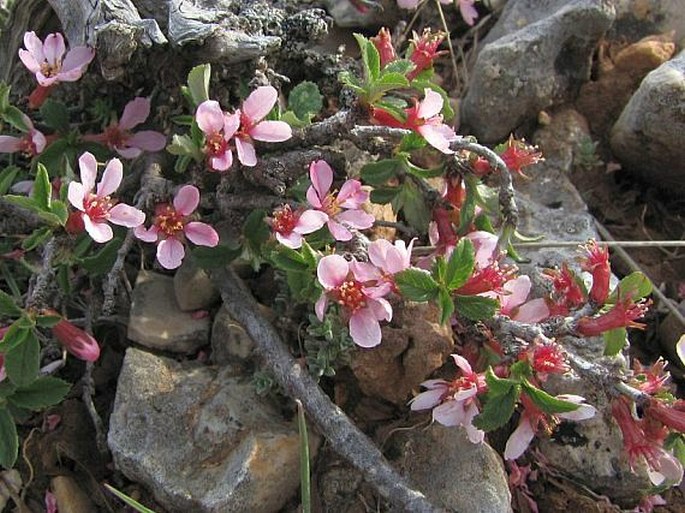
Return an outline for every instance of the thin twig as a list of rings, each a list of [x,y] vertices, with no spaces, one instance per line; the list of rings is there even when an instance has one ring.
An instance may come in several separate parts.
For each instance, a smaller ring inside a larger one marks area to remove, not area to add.
[[[55,253],[56,239],[53,235],[45,244],[43,249],[41,270],[37,276],[33,287],[26,304],[26,309],[37,308],[44,308],[46,305],[46,296],[48,288],[52,284],[54,275],[53,264],[53,260]]]
[[[95,388],[92,373],[94,366],[94,362],[87,361],[86,368],[81,380],[82,384],[82,398],[90,417],[94,427],[96,444],[99,452],[104,455],[108,454],[108,449],[106,437],[106,430],[102,420],[94,405],[93,397],[95,394]],[[87,309],[85,313],[86,320],[84,328],[88,333],[92,333],[92,317],[91,304]]]
[[[441,4],[440,0],[435,0],[435,4],[436,4],[441,21],[446,34],[446,38],[449,50],[449,52],[454,74],[454,84],[457,85],[458,84],[459,74],[454,50],[451,39],[451,34],[447,24]]]
[[[399,508],[414,513],[435,513],[445,511],[432,505],[422,493],[410,488],[405,480],[385,459],[380,451],[323,392],[305,369],[293,359],[273,326],[260,314],[256,301],[231,270],[221,269],[211,273],[212,279],[221,293],[225,306],[233,319],[243,325],[247,332],[257,345],[257,349],[280,385],[290,397],[301,401],[309,417],[336,451],[364,474],[367,481],[377,489],[379,493]]]

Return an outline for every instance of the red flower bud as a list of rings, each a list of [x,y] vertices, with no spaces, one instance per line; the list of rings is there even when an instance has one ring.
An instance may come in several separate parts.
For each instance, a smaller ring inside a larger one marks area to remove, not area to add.
[[[67,320],[63,319],[56,324],[52,329],[53,334],[64,347],[72,354],[82,360],[92,362],[97,360],[100,354],[100,349],[98,344],[93,336],[76,326]]]
[[[374,45],[378,51],[380,56],[380,65],[382,69],[389,63],[397,59],[392,42],[391,35],[387,28],[383,27],[380,30],[377,36],[370,38],[370,40]]]
[[[644,324],[633,322],[637,319],[643,317],[647,310],[649,303],[643,300],[637,303],[633,303],[631,299],[629,298],[625,300],[619,300],[615,306],[607,312],[596,317],[583,317],[579,319],[575,330],[582,335],[587,336],[596,336],[610,330],[623,327],[644,328]]]
[[[587,256],[583,259],[582,266],[583,270],[591,273],[593,279],[590,293],[590,297],[596,304],[601,305],[605,302],[609,294],[609,289],[611,272],[608,249],[599,247],[595,241],[591,240],[584,248],[587,252]]]
[[[426,29],[421,36],[414,32],[414,37],[411,41],[410,51],[411,53],[408,58],[415,64],[415,68],[406,75],[407,79],[411,81],[424,70],[431,68],[434,60],[447,51],[437,51],[438,47],[446,37],[444,32],[431,33],[430,29]]]
[[[51,91],[53,86],[42,86],[38,85],[30,94],[28,100],[28,107],[31,109],[36,109],[40,108],[49,95]]]

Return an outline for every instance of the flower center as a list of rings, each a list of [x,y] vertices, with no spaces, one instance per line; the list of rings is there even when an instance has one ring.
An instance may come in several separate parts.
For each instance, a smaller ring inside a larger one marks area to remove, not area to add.
[[[84,201],[84,209],[89,218],[94,222],[105,220],[109,218],[109,210],[115,205],[110,196],[102,197],[98,197],[93,194],[89,194],[88,197]]]
[[[40,66],[41,73],[47,78],[52,77],[58,74],[61,69],[61,62],[57,62],[51,63],[44,61]]]
[[[32,138],[29,134],[20,141],[19,146],[19,151],[28,158],[34,157],[37,153],[37,148]]]
[[[214,157],[220,156],[225,154],[228,143],[224,138],[222,134],[217,132],[208,136],[207,138],[205,147],[208,154]]]
[[[354,312],[366,306],[366,297],[362,289],[362,284],[354,279],[343,282],[336,290],[338,303],[353,312]]]
[[[298,217],[293,213],[291,207],[288,205],[284,205],[283,207],[275,211],[272,220],[272,227],[274,231],[284,235],[288,235],[292,232],[296,225]]]
[[[120,130],[117,124],[113,124],[106,128],[104,133],[104,137],[105,141],[108,146],[116,148],[120,148],[124,146],[126,141],[130,136],[129,132]]]
[[[342,209],[338,203],[334,192],[328,194],[323,200],[321,210],[323,211],[331,217],[334,217],[340,213]]]
[[[185,217],[179,214],[172,206],[167,204],[168,205],[160,205],[156,213],[155,224],[161,233],[162,233],[167,237],[177,237],[180,231],[182,234],[185,223]]]

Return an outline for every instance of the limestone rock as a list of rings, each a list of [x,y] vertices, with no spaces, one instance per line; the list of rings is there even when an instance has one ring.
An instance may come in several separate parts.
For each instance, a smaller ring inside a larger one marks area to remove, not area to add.
[[[128,338],[150,348],[183,353],[191,353],[208,343],[210,322],[208,317],[197,318],[187,312],[181,311],[175,299],[173,278],[152,272],[141,272],[138,276],[134,291],[128,329]]]
[[[383,341],[377,348],[354,351],[351,364],[352,369],[363,392],[368,395],[381,398],[399,405],[405,404],[410,393],[435,370],[442,366],[453,349],[453,337],[450,327],[439,325],[437,309],[434,305],[427,304],[408,303],[394,307],[394,318],[391,325],[382,327]]]
[[[180,309],[184,312],[210,308],[219,298],[219,292],[214,286],[212,281],[204,270],[191,263],[187,258],[174,276],[174,290],[176,301]]]
[[[237,360],[245,360],[252,354],[255,344],[241,324],[237,323],[230,315],[223,305],[217,313],[214,319],[211,336],[212,356],[212,361],[217,364],[222,365]],[[269,308],[260,304],[259,312],[270,321],[274,321],[274,312]]]
[[[482,142],[494,142],[503,139],[522,123],[536,118],[539,111],[574,97],[579,87],[589,78],[591,59],[595,46],[610,26],[615,13],[611,3],[601,0],[551,0],[546,2],[515,0],[508,3],[499,24],[519,26],[518,18],[507,15],[527,6],[532,23],[523,20],[524,26],[513,32],[502,28],[502,35],[484,46],[477,58],[467,94],[462,103],[461,123],[464,133],[472,133]],[[541,3],[548,8],[540,8]]]
[[[681,51],[675,58],[663,64],[647,75],[622,112],[612,131],[611,138],[611,147],[615,155],[626,168],[634,172],[651,185],[655,185],[674,194],[682,194],[685,190],[685,147],[682,143],[682,134],[685,129],[685,51]]]
[[[59,512],[68,513],[90,513],[95,510],[95,506],[87,494],[78,484],[75,479],[69,476],[64,475],[60,476],[56,476],[51,479],[51,487],[56,499]]]
[[[181,363],[131,348],[127,352],[120,376],[109,430],[108,441],[116,465],[127,477],[148,487],[158,502],[173,513],[189,512],[206,513],[229,511],[237,513],[258,511],[268,513],[279,511],[299,487],[299,438],[296,427],[283,421],[275,408],[258,397],[249,381],[233,374],[228,366],[219,371],[191,362]]]
[[[438,506],[444,507],[450,511],[459,511],[473,513],[504,513],[511,512],[511,497],[504,468],[500,457],[487,443],[471,444],[464,429],[433,424],[425,429],[402,430],[390,440],[402,455],[397,463],[411,482]]]
[[[648,35],[672,32],[679,47],[683,48],[685,41],[685,11],[682,0],[615,0],[617,14],[616,21],[609,33],[610,39],[634,41]]]

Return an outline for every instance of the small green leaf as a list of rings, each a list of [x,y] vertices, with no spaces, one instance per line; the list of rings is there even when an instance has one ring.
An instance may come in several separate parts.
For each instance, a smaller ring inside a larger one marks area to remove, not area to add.
[[[649,279],[641,272],[636,271],[624,277],[619,283],[608,299],[607,302],[615,304],[618,297],[622,300],[629,298],[635,302],[649,295],[652,291],[652,285]]]
[[[487,319],[494,316],[499,306],[499,302],[494,299],[481,296],[469,296],[457,295],[455,298],[455,303],[457,312],[470,320],[475,321]]]
[[[62,103],[51,99],[47,99],[40,108],[40,112],[46,125],[57,132],[68,132],[69,128],[69,114],[66,106]]]
[[[94,254],[81,259],[80,261],[84,268],[89,272],[91,276],[98,276],[103,275],[110,271],[115,262],[117,257],[117,253],[123,242],[123,239],[115,237],[104,245]]]
[[[372,82],[378,79],[380,72],[380,56],[374,44],[361,34],[353,33],[354,36],[360,48],[362,60],[367,80],[367,82]]]
[[[71,385],[63,380],[50,376],[40,376],[28,386],[17,389],[13,395],[9,397],[9,401],[14,405],[18,407],[36,411],[57,404],[62,401],[70,389]]]
[[[377,187],[371,191],[370,196],[370,202],[378,204],[385,204],[389,203],[399,194],[401,189],[397,187]]]
[[[520,394],[520,386],[516,385],[508,388],[507,393],[495,395],[488,392],[487,397],[487,401],[481,413],[474,418],[473,425],[481,430],[489,432],[504,426],[512,416]]]
[[[366,89],[362,87],[362,86],[358,79],[349,72],[345,71],[339,73],[338,80],[346,86],[353,90],[356,93],[361,96],[367,93]]]
[[[37,377],[40,366],[40,342],[31,330],[23,342],[9,351],[5,353],[5,369],[10,380],[18,387],[24,387],[31,384]]]
[[[485,378],[489,393],[495,396],[503,396],[514,386],[518,385],[518,381],[510,379],[502,378],[496,376],[491,366],[486,371]]]
[[[211,73],[211,65],[207,63],[196,66],[189,71],[187,82],[190,95],[193,102],[196,107],[201,103],[209,99],[209,85]]]
[[[17,306],[13,297],[0,289],[0,315],[8,317],[15,318],[19,317],[22,313],[21,308]]]
[[[300,252],[281,245],[279,245],[277,249],[271,254],[271,260],[274,266],[285,271],[304,272],[309,270],[310,266],[307,260]]]
[[[448,323],[455,309],[453,300],[448,291],[442,288],[439,290],[438,301],[438,305],[440,308],[440,324],[444,325]]]
[[[261,246],[270,238],[270,231],[269,227],[265,221],[266,215],[265,211],[260,209],[252,211],[248,216],[243,227],[243,234],[245,239],[249,246],[249,248],[253,253],[257,253],[261,250]]]
[[[402,296],[411,301],[425,302],[435,299],[438,295],[439,288],[438,284],[428,272],[424,270],[416,268],[410,268],[395,274],[395,281],[399,289]]]
[[[470,231],[470,227],[475,216],[475,211],[478,197],[477,186],[478,178],[472,175],[467,175],[464,181],[466,196],[463,204],[460,210],[460,223],[457,229],[457,234],[464,235]]]
[[[385,73],[373,82],[373,90],[374,94],[379,94],[396,89],[401,89],[409,86],[409,82],[403,74],[397,73]]]
[[[15,128],[21,132],[26,133],[30,131],[30,127],[27,122],[28,117],[22,111],[15,107],[10,104],[1,114],[0,112],[0,117]]]
[[[13,184],[16,177],[20,170],[17,166],[12,165],[5,168],[0,174],[0,196],[5,195]]]
[[[34,230],[27,238],[23,240],[21,245],[22,249],[27,251],[31,251],[45,242],[52,234],[52,228],[44,226]]]
[[[193,249],[191,254],[194,262],[201,268],[209,270],[223,267],[241,255],[243,248],[240,246],[231,247],[227,245],[218,245],[214,247],[208,247],[200,246]]]
[[[360,174],[362,181],[367,184],[375,186],[380,186],[386,183],[391,178],[396,177],[397,170],[401,163],[395,159],[386,159],[368,163],[362,167]]]
[[[15,423],[7,408],[0,408],[0,463],[4,468],[9,469],[13,467],[16,461],[18,454],[18,449],[19,443]]]
[[[188,135],[179,135],[177,134],[172,137],[172,142],[165,148],[170,154],[180,156],[189,156],[200,162],[201,158],[201,153],[200,149]]]
[[[6,353],[10,351],[15,347],[19,346],[24,341],[31,331],[31,328],[27,328],[23,326],[23,323],[18,320],[11,324],[4,336],[0,341],[0,353]]]
[[[407,159],[404,161],[406,171],[410,174],[419,178],[424,179],[439,177],[443,176],[445,171],[443,166],[439,166],[431,169],[426,169],[419,167],[415,165]]]
[[[387,64],[382,71],[383,76],[388,73],[398,73],[402,75],[405,75],[415,67],[415,65],[412,61],[405,59],[397,59]]]
[[[135,500],[110,485],[106,483],[104,485],[106,489],[112,493],[130,507],[140,513],[155,513],[155,511],[144,506]]]
[[[180,155],[176,160],[174,167],[174,171],[179,174],[184,173],[193,159],[190,155]]]
[[[510,377],[515,380],[519,381],[524,378],[532,376],[532,370],[531,366],[529,362],[525,360],[519,360],[512,364],[510,368]]]
[[[64,202],[60,200],[53,200],[50,207],[50,213],[58,218],[60,226],[64,226],[68,220],[69,214],[68,208]]]
[[[602,334],[604,339],[605,344],[604,355],[607,356],[614,356],[620,353],[621,350],[625,347],[627,340],[627,333],[625,328],[621,327],[607,331]]]
[[[431,219],[431,213],[426,204],[422,195],[416,186],[407,180],[402,187],[403,214],[408,224],[421,233],[427,232],[428,226]]]
[[[522,380],[523,392],[528,396],[539,409],[550,414],[561,413],[565,413],[577,410],[579,408],[579,404],[568,401],[561,400],[534,386],[526,380]]]
[[[323,107],[323,97],[315,83],[308,81],[303,81],[293,88],[289,94],[288,99],[288,106],[300,120],[307,120],[319,113]]]
[[[460,287],[466,283],[472,274],[475,266],[475,253],[473,245],[470,240],[466,238],[462,238],[454,249],[447,263],[445,278],[445,285],[450,290],[454,290]]]
[[[422,136],[415,132],[411,132],[411,133],[404,136],[400,142],[399,151],[404,152],[411,152],[423,148],[427,145],[426,141]]]
[[[9,99],[10,90],[11,90],[10,86],[5,83],[0,81],[0,113],[4,112],[10,104]]]
[[[58,315],[41,315],[36,318],[36,325],[42,327],[46,328],[50,328],[54,326],[64,318]]]

